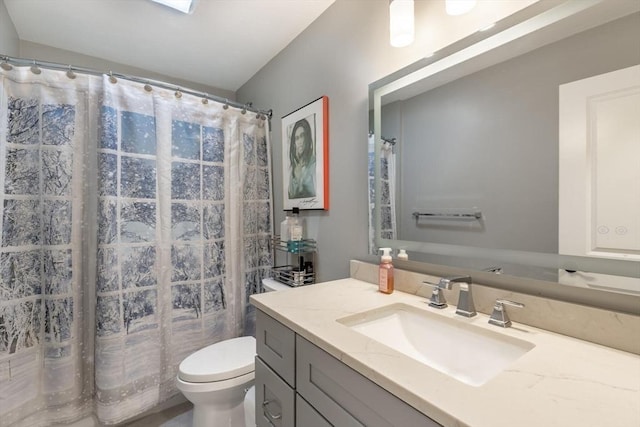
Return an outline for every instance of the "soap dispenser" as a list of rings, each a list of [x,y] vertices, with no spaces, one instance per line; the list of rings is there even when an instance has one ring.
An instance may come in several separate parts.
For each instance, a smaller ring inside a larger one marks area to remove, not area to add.
[[[392,264],[392,258],[390,254],[392,248],[379,248],[383,253],[379,267],[379,291],[386,294],[391,294],[394,290],[394,268]]]

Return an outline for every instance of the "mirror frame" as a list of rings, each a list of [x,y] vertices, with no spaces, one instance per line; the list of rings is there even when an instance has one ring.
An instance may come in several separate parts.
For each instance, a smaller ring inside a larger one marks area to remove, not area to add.
[[[380,173],[381,123],[383,97],[401,100],[405,90],[418,87],[424,88],[429,81],[436,80],[435,87],[476,71],[496,61],[502,61],[535,49],[541,46],[640,10],[639,6],[630,2],[608,2],[604,0],[563,0],[559,1],[538,2],[500,21],[489,31],[477,32],[436,52],[433,56],[418,61],[369,85],[369,100],[373,113],[373,132],[375,136],[375,201],[374,218],[376,247],[404,248],[409,252],[431,255],[449,260],[441,264],[399,261],[395,264],[402,268],[424,273],[441,271],[445,274],[462,271],[483,280],[488,285],[571,302],[575,302],[616,311],[640,314],[640,294],[626,294],[597,289],[577,287],[523,277],[503,275],[505,280],[479,270],[455,269],[456,261],[473,260],[489,263],[503,263],[538,268],[577,270],[636,278],[640,278],[640,262],[629,260],[595,258],[522,251],[484,248],[434,243],[384,239],[381,234],[380,196],[381,192]],[[458,67],[454,77],[443,76],[442,71],[451,70],[454,66]],[[516,47],[517,53],[513,53],[510,47]]]

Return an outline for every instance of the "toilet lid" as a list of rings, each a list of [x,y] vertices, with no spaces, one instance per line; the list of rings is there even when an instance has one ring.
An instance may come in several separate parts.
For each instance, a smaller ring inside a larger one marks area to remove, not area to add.
[[[188,382],[209,382],[220,381],[229,379],[253,372],[255,368],[256,343],[255,338],[248,336],[226,340],[216,343],[197,351],[186,358],[179,364],[179,378]]]

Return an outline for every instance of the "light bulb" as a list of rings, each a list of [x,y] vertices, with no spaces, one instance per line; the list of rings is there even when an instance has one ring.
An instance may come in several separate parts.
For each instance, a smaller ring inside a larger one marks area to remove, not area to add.
[[[414,39],[414,0],[391,0],[390,5],[390,44],[394,47],[402,47],[410,45]]]

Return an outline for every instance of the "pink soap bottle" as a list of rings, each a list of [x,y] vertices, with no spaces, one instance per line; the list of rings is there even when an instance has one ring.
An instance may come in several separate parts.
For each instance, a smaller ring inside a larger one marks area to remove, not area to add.
[[[386,294],[391,294],[394,290],[394,268],[392,264],[392,258],[390,254],[391,248],[381,248],[383,254],[381,258],[381,262],[379,266],[379,291]]]

